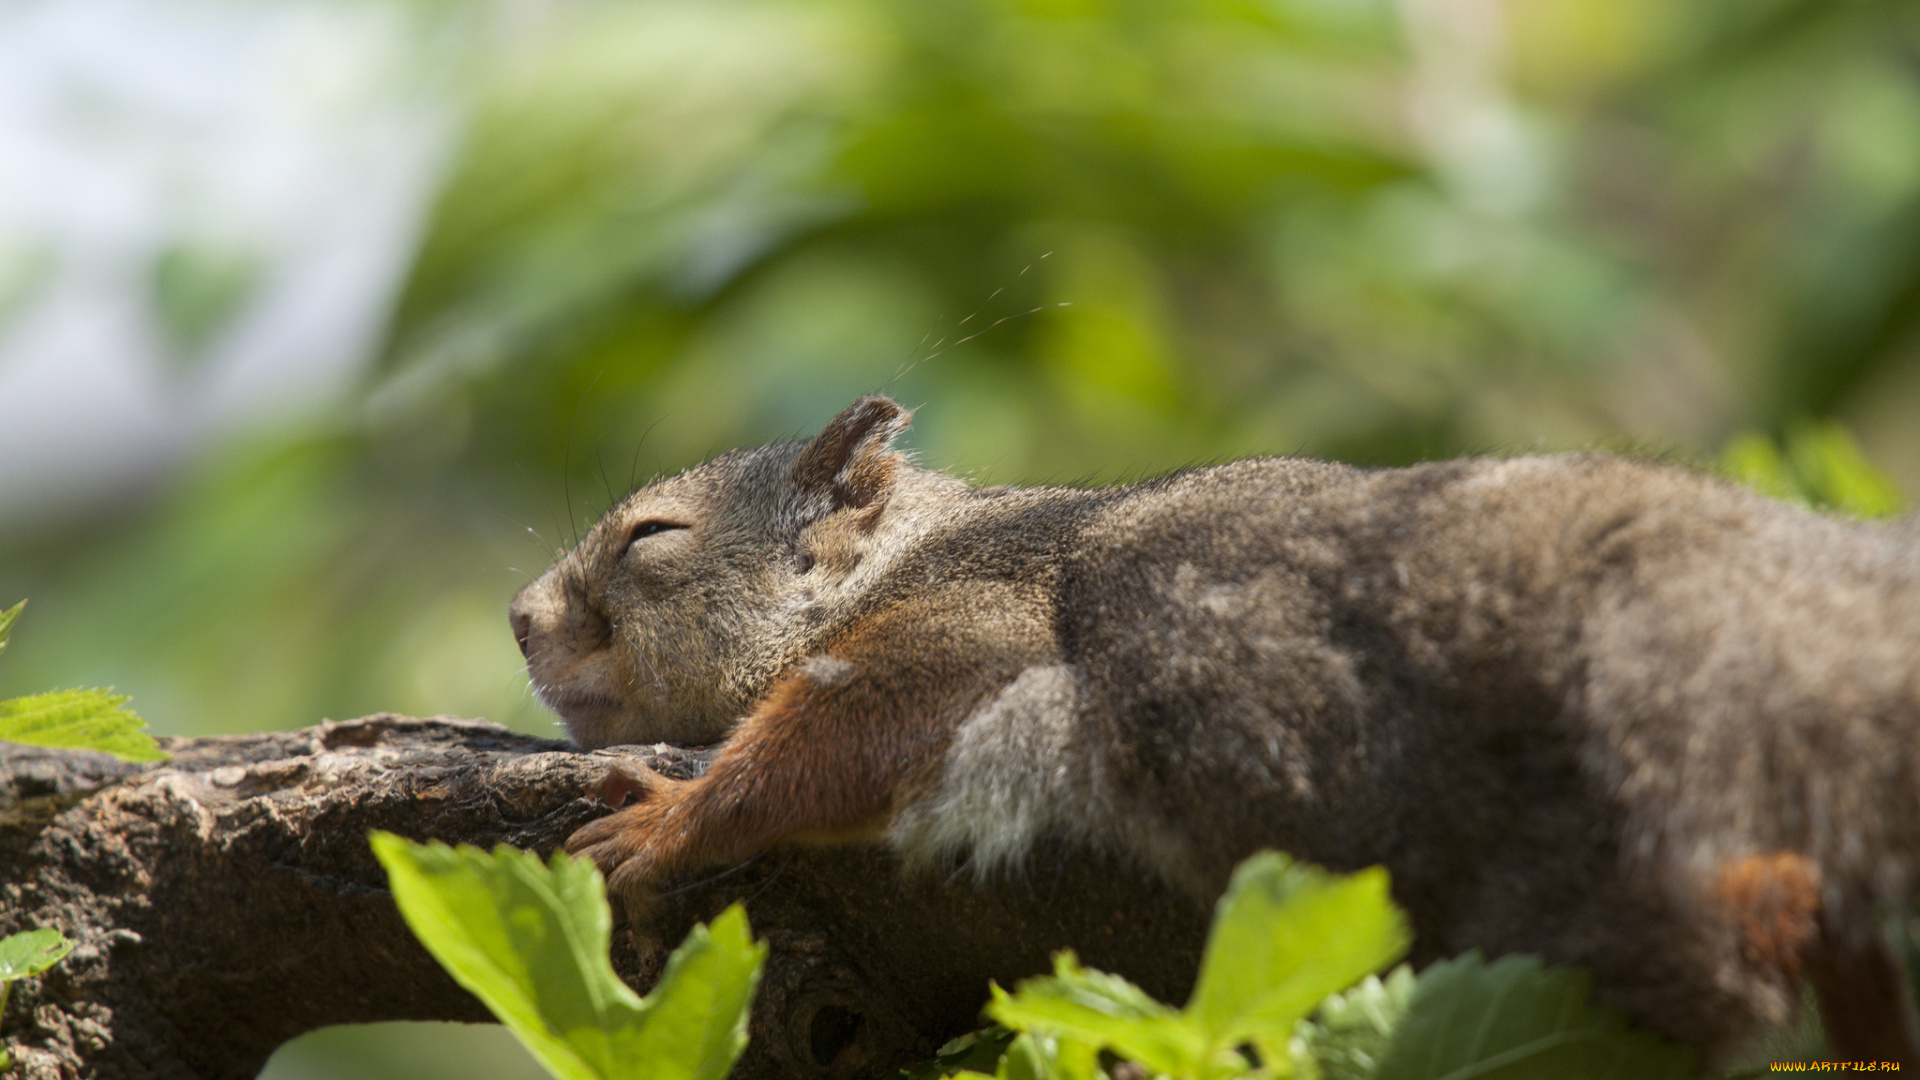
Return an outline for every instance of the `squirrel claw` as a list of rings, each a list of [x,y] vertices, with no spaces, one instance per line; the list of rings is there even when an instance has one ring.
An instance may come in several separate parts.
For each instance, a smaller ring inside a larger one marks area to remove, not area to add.
[[[684,782],[677,782],[648,771],[616,766],[610,770],[597,789],[600,798],[617,808],[615,812],[583,825],[568,838],[564,848],[571,855],[592,860],[605,876],[609,892],[632,901],[647,896],[672,859],[661,843],[669,836],[665,824],[672,815]]]
[[[603,853],[620,845],[622,836],[625,831],[624,813],[616,813],[595,820],[582,826],[566,840],[565,849],[572,856],[590,858],[604,866],[608,860],[602,857]]]
[[[643,774],[625,765],[617,764],[610,768],[595,790],[596,797],[619,810],[631,801],[645,799],[660,778],[649,770]]]
[[[610,892],[631,896],[644,891],[652,878],[655,861],[648,852],[650,831],[636,812],[644,808],[643,804],[607,816],[584,825],[567,840],[565,847],[569,855],[590,860],[598,866],[606,878]]]
[[[589,823],[578,830],[567,840],[565,847],[569,854],[592,861],[600,870],[605,880],[608,899],[613,902],[620,921],[626,923],[646,923],[656,908],[657,861],[647,852],[647,832],[629,817],[641,807],[633,807]]]

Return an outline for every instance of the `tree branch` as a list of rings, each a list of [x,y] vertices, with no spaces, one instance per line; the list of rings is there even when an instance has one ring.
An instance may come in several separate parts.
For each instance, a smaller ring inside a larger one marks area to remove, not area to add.
[[[380,715],[296,731],[162,742],[176,756],[157,766],[133,766],[100,754],[0,745],[0,936],[36,926],[55,926],[78,943],[60,966],[16,986],[0,1026],[28,1078],[253,1077],[281,1042],[323,1025],[400,1019],[486,1021],[488,1013],[438,968],[401,922],[365,838],[370,830],[489,847],[502,842],[548,854],[580,825],[608,809],[590,797],[609,768],[624,759],[687,778],[705,769],[706,753],[661,745],[586,752],[482,722]],[[616,929],[615,968],[643,993],[685,930],[739,898],[772,949],[737,1078],[885,1076],[975,1025],[990,977],[1005,983],[1046,969],[1050,950],[1074,946],[1090,964],[1124,973],[1165,999],[1179,1000],[1194,975],[1208,912],[1139,873],[1059,850],[1038,852],[1022,873],[983,885],[947,872],[904,873],[878,848],[779,850],[740,867],[675,883],[649,926]]]

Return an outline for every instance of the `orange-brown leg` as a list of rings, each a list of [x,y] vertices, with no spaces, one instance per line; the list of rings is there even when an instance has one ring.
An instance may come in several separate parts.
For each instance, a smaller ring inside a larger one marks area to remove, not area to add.
[[[868,683],[846,664],[825,684],[801,673],[784,679],[732,736],[706,775],[690,782],[628,773],[612,779],[612,787],[641,795],[638,803],[584,826],[568,841],[568,851],[593,859],[607,874],[610,889],[633,900],[645,896],[664,876],[688,867],[738,862],[782,840],[833,842],[877,836],[911,784],[936,766],[947,745],[942,703]]]
[[[1831,1058],[1843,1061],[1899,1062],[1920,1067],[1920,1039],[1916,1038],[1914,1011],[1905,975],[1877,930],[1862,935],[1843,933],[1821,907],[1821,876],[1814,862],[1795,852],[1775,852],[1740,859],[1721,868],[1716,895],[1739,925],[1745,959],[1757,965],[1775,968],[1793,980],[1804,976],[1814,989],[1819,1002]]]

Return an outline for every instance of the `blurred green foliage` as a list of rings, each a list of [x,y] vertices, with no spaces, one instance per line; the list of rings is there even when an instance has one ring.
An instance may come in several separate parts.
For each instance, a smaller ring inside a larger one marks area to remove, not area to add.
[[[189,473],[90,519],[3,536],[0,591],[34,595],[42,614],[18,636],[0,690],[115,682],[167,733],[264,729],[386,709],[483,715],[549,734],[558,729],[530,697],[503,616],[506,599],[629,483],[732,445],[812,430],[857,393],[884,387],[921,410],[909,440],[926,464],[1005,482],[1110,480],[1235,454],[1297,452],[1382,464],[1464,453],[1627,445],[1709,462],[1736,432],[1844,431],[1901,487],[1920,489],[1920,372],[1910,340],[1920,309],[1920,0],[1527,0],[558,0],[538,5],[428,5],[421,70],[446,71],[467,123],[382,342],[351,400],[297,428],[224,446]],[[154,272],[174,284],[184,342],[245,292],[243,260],[182,255]]]
[[[205,348],[238,313],[257,286],[261,271],[258,260],[241,252],[203,245],[182,244],[161,252],[153,267],[152,291],[169,359],[183,374],[204,358]]]
[[[0,232],[0,332],[4,332],[18,313],[37,297],[44,283],[51,256],[45,248],[27,243],[21,237]]]
[[[1721,455],[1722,469],[1731,476],[1771,496],[1862,518],[1889,518],[1905,512],[1905,500],[1896,485],[1864,458],[1854,440],[1840,424],[1829,422],[1795,424],[1787,431],[1784,454],[1769,438],[1751,432],[1728,442]]]

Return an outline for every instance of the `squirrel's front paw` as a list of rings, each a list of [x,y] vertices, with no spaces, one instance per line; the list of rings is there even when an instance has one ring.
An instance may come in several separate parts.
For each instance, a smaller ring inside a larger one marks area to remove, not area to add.
[[[636,795],[640,801],[583,826],[566,841],[567,853],[592,860],[604,874],[610,892],[634,902],[650,898],[660,877],[680,861],[673,840],[685,838],[685,828],[676,828],[680,795],[687,783],[671,780],[650,772],[641,774],[616,767],[601,786],[600,796],[617,807]]]

